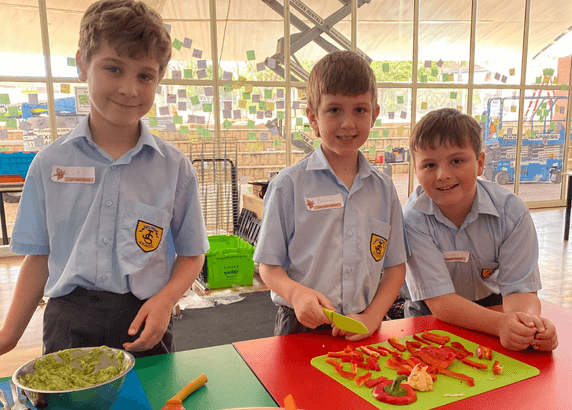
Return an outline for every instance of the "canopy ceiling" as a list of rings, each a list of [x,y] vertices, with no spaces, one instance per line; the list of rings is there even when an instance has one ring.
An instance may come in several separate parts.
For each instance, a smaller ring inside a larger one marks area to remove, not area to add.
[[[216,0],[218,51],[220,60],[245,61],[247,50],[255,50],[258,62],[276,53],[278,40],[283,36],[283,17],[267,4],[274,0]],[[403,59],[410,60],[412,56],[413,14],[413,0],[367,0],[358,10],[358,48],[375,60]],[[471,0],[421,0],[419,33],[420,59],[429,58],[468,60],[470,39]],[[482,0],[478,2],[477,52],[502,56],[509,52],[519,56],[522,50],[524,10],[525,0]],[[42,53],[37,0],[0,0],[0,52],[35,54]],[[166,22],[172,26],[172,37],[182,40],[186,37],[193,39],[193,46],[203,51],[203,59],[211,59],[209,4],[207,0],[146,0],[145,2],[160,12]],[[572,25],[572,0],[533,0],[529,38],[529,56],[533,57]],[[77,48],[79,20],[92,0],[47,0],[51,55],[74,56]],[[301,0],[320,17],[326,18],[344,6],[340,0]],[[294,55],[301,60],[315,60],[325,52],[312,42]],[[350,18],[346,17],[335,24],[335,29],[349,40],[351,30]],[[173,53],[174,60],[192,60],[192,49],[182,49]],[[294,16],[311,28],[315,24],[291,6]],[[322,38],[340,48],[329,36],[322,34]],[[292,34],[300,31],[292,26]]]

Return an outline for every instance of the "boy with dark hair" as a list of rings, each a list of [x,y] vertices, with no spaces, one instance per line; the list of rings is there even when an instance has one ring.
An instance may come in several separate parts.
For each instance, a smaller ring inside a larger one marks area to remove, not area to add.
[[[404,215],[411,256],[407,263],[406,285],[403,289],[406,317],[431,314],[444,321],[463,327],[499,336],[502,344],[506,349],[519,350],[531,347],[541,350],[553,350],[557,345],[556,329],[548,319],[541,317],[541,305],[536,293],[541,287],[538,263],[538,243],[535,229],[529,210],[518,196],[494,183],[477,179],[484,171],[484,157],[481,127],[475,119],[455,109],[445,108],[430,112],[416,125],[410,138],[410,146],[416,176],[420,184],[404,206]],[[486,306],[503,305],[503,312],[493,311]]]
[[[91,106],[90,114],[70,133],[61,137],[38,153],[29,169],[10,244],[14,252],[26,255],[22,264],[12,303],[0,335],[0,355],[15,347],[43,295],[50,297],[45,309],[43,337],[44,354],[69,348],[105,345],[130,351],[137,357],[174,352],[172,308],[194,281],[202,267],[208,243],[198,195],[197,176],[190,162],[182,152],[152,135],[140,119],[152,106],[157,85],[164,75],[170,56],[170,38],[159,15],[143,3],[130,0],[103,0],[90,5],[82,19],[77,63],[79,79],[88,83]]]
[[[275,327],[275,336],[331,326],[321,307],[329,308],[363,322],[370,334],[349,334],[333,326],[332,336],[344,336],[349,340],[360,340],[377,331],[404,281],[406,253],[401,206],[391,179],[372,168],[359,149],[366,141],[379,112],[375,74],[364,59],[354,52],[342,51],[328,54],[315,65],[309,77],[307,90],[308,104],[306,111],[310,125],[321,139],[321,146],[305,159],[279,173],[270,183],[265,196],[263,222],[253,260],[260,262],[260,275],[272,291],[272,300],[279,306]]]

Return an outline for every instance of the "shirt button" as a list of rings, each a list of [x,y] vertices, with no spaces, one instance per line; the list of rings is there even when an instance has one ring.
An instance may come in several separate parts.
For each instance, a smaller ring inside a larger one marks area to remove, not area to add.
[[[346,273],[348,273],[348,274],[352,272],[352,268],[348,267],[346,269]]]
[[[116,169],[116,165],[111,165],[111,169]]]
[[[103,238],[103,243],[106,244],[110,243],[109,242],[109,239],[106,237]]]
[[[101,278],[102,283],[103,282],[107,281],[108,277],[105,275],[104,274]]]
[[[109,207],[113,205],[113,204],[112,200],[107,200],[106,203],[107,206]]]
[[[353,235],[352,231],[348,231],[347,234],[347,235],[351,237]]]

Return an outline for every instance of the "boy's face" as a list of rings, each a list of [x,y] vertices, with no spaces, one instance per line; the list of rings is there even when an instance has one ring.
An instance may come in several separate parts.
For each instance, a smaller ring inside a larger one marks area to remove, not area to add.
[[[356,155],[357,150],[365,143],[369,136],[369,132],[377,117],[380,109],[378,104],[373,102],[371,92],[358,95],[330,94],[322,95],[321,102],[316,113],[307,107],[306,112],[312,128],[319,133],[324,154],[329,160],[333,157],[345,157],[351,155]]]
[[[159,64],[155,58],[147,56],[140,59],[134,59],[124,56],[119,56],[116,52],[107,42],[103,41],[98,51],[93,54],[90,64],[80,60],[79,50],[77,54],[78,66],[80,70],[80,80],[88,82],[91,105],[91,112],[90,121],[99,123],[103,125],[112,125],[118,127],[126,127],[137,125],[140,118],[146,114],[152,106],[159,77]]]
[[[476,181],[478,176],[483,174],[485,153],[481,152],[477,158],[471,144],[467,143],[462,148],[448,144],[437,146],[435,150],[425,149],[419,149],[414,153],[415,167],[415,173],[420,184],[429,197],[435,201],[445,215],[449,217],[464,213],[463,218],[470,211],[476,191]]]

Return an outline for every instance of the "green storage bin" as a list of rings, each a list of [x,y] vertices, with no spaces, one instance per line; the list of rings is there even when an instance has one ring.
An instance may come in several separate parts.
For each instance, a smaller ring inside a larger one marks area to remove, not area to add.
[[[234,285],[252,285],[253,281],[254,263],[252,259],[254,251],[254,246],[245,241],[241,238],[233,235],[215,235],[208,237],[210,249],[205,256],[205,261],[201,275],[201,279],[209,288],[213,289],[233,286]]]

